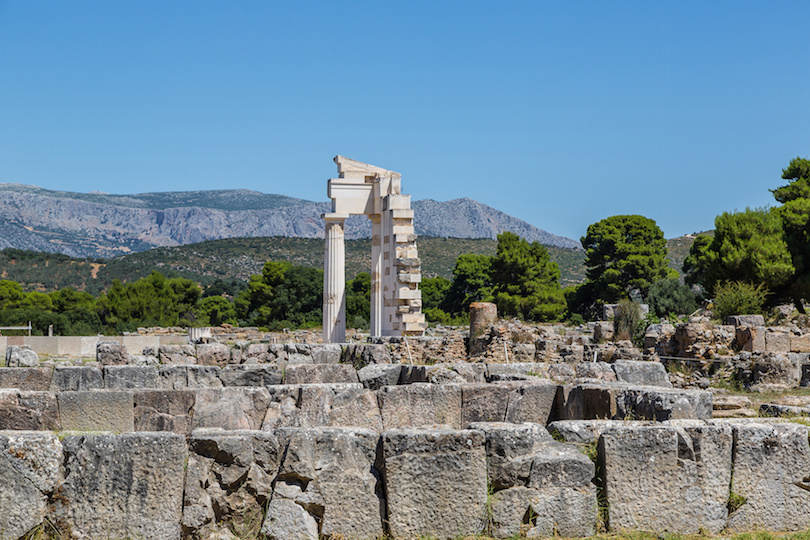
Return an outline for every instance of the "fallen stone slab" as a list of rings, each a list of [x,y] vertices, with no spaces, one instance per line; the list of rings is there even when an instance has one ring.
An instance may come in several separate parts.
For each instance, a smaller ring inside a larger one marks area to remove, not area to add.
[[[59,467],[62,460],[62,446],[55,434],[42,432],[0,432],[0,509],[0,540],[17,540],[42,523],[46,515],[48,506],[48,497],[53,493],[59,473]]]
[[[390,429],[404,427],[445,425],[456,429],[461,427],[461,412],[462,398],[460,385],[438,385],[427,383],[414,383],[409,385],[399,386],[387,386],[380,389],[377,394],[382,418],[383,429]]]
[[[794,423],[749,423],[732,423],[734,438],[734,472],[730,490],[734,495],[733,501],[737,507],[728,518],[728,530],[734,532],[762,529],[777,531],[798,531],[810,528],[810,493],[807,479],[810,475],[810,448],[808,444],[808,426]]]
[[[189,454],[184,487],[183,523],[184,535],[188,537],[213,538],[235,528],[245,535],[258,535],[263,519],[263,510],[271,499],[274,480],[277,476],[285,446],[273,432],[255,431],[226,431],[201,429],[194,431],[188,441]]]
[[[203,428],[218,428],[226,430],[260,430],[270,402],[270,394],[266,388],[242,387],[227,387],[225,388],[214,388],[196,389],[195,404],[193,409],[192,424],[192,429]]]
[[[108,365],[110,366],[104,366],[102,370],[105,388],[118,390],[140,388],[159,388],[158,369],[154,366]]]
[[[196,393],[192,390],[140,390],[133,393],[134,411],[134,431],[168,431],[187,436],[191,431],[191,424],[192,410],[195,403]]]
[[[272,364],[241,364],[227,366],[218,373],[223,386],[252,386],[256,387],[276,385],[282,384],[284,372],[279,368]]]
[[[726,317],[726,324],[735,326],[736,327],[761,327],[765,325],[765,321],[763,315],[735,315]]]
[[[565,404],[562,408],[562,419],[626,419],[663,421],[673,419],[709,419],[712,414],[712,395],[709,391],[676,389],[648,386],[637,386],[624,383],[585,383],[566,388]]]
[[[15,388],[26,391],[48,391],[50,387],[53,372],[52,368],[42,367],[19,367],[17,368],[8,368],[0,369],[0,388]]]
[[[215,366],[185,365],[162,365],[158,367],[159,382],[160,388],[172,389],[219,388],[223,386],[220,376],[220,369]]]
[[[806,417],[810,416],[810,407],[791,406],[771,403],[760,404],[759,411],[760,416],[779,417]]]
[[[77,538],[147,538],[154,540],[176,540],[180,538],[186,453],[185,438],[174,433],[125,433],[120,435],[92,435],[68,436],[63,440],[65,476],[59,488],[60,497],[56,500],[57,512],[65,521]]]
[[[673,388],[663,364],[657,361],[641,361],[619,360],[611,365],[618,381],[641,386],[658,386],[666,388]]]
[[[96,390],[92,391],[60,392],[56,396],[59,408],[59,416],[62,429],[69,431],[98,431],[129,432],[134,431],[134,414],[133,391],[129,390]]]
[[[398,385],[402,372],[402,366],[398,364],[370,364],[357,371],[358,379],[363,386],[372,390],[377,390],[385,386]]]
[[[487,490],[485,440],[483,432],[472,430],[420,429],[395,429],[383,433],[382,442],[389,529],[393,537],[411,538],[422,535],[445,539],[482,533],[486,522]]]
[[[286,501],[296,504],[298,509],[285,504],[290,516],[301,515],[291,523],[284,523],[276,513],[269,513],[261,532],[281,538],[294,538],[301,524],[309,524],[304,529],[311,532],[313,520],[317,525],[315,533],[330,538],[375,539],[383,536],[383,502],[381,478],[377,468],[377,448],[380,434],[371,430],[354,428],[316,428],[312,429],[283,429],[278,432],[280,438],[287,440],[286,450],[275,485],[271,504]],[[300,509],[304,509],[310,517],[301,514]]]
[[[39,366],[39,358],[36,352],[26,345],[18,346],[11,345],[6,347],[5,359],[6,361],[6,366],[10,368],[21,368],[19,367],[31,368]]]
[[[31,391],[23,391],[15,389],[2,389],[0,393],[0,430],[29,430],[33,431],[46,430],[57,430],[61,428],[58,406],[55,396],[49,392]]]
[[[284,374],[284,384],[328,384],[351,383],[358,383],[358,378],[357,371],[351,365],[343,364],[299,364],[295,365],[288,365]]]
[[[604,491],[609,509],[609,526],[611,531],[630,530],[644,530],[682,534],[695,534],[702,530],[716,534],[726,527],[732,464],[732,433],[730,427],[699,422],[686,423],[680,426],[671,425],[635,426],[630,423],[610,429],[602,434],[599,441],[599,459],[604,467]]]
[[[104,388],[102,371],[98,368],[89,366],[56,366],[53,371],[50,389],[51,392],[80,391],[84,391]]]

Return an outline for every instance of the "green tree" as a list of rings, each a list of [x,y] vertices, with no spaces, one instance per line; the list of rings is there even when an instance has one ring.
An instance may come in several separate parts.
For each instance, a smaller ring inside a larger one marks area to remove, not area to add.
[[[491,266],[493,257],[485,255],[471,254],[462,254],[457,258],[453,273],[453,281],[446,294],[446,299],[442,308],[446,312],[460,315],[468,312],[470,303],[477,301],[489,301],[493,299],[492,293]]]
[[[50,293],[54,311],[61,313],[79,308],[91,310],[95,308],[96,300],[92,295],[86,292],[81,292],[77,291],[71,287],[66,287]]]
[[[370,327],[370,274],[364,272],[360,272],[351,280],[347,281],[346,288],[346,317],[347,327],[358,329],[366,329]]]
[[[794,274],[794,270],[787,244],[783,237],[782,223],[777,212],[767,209],[747,209],[743,212],[723,213],[715,218],[715,235],[710,242],[703,240],[693,245],[684,264],[688,282],[701,284],[709,295],[713,295],[717,283],[733,280],[746,282],[754,285],[760,284],[768,290],[774,290],[785,285]]]
[[[247,289],[240,293],[236,301],[236,307],[239,320],[251,325],[265,326],[271,329],[279,329],[286,327],[313,326],[322,323],[322,306],[323,270],[293,265],[287,262],[268,261],[263,268],[262,274],[251,276]]]
[[[690,314],[698,308],[697,297],[690,287],[682,283],[676,278],[667,278],[656,282],[651,285],[645,300],[658,317],[664,317],[671,314],[678,315]]]
[[[8,309],[13,307],[17,307],[24,297],[24,293],[20,284],[16,282],[8,280],[0,280],[0,309]]]
[[[529,243],[512,232],[505,232],[498,235],[497,255],[492,259],[490,268],[494,297],[500,313],[506,316],[518,316],[526,320],[550,321],[559,319],[566,307],[564,296],[559,284],[560,273],[557,264],[551,261],[547,250],[538,242]]]
[[[653,220],[639,215],[617,215],[602,220],[589,226],[585,237],[580,240],[586,252],[586,272],[587,280],[591,285],[585,289],[596,296],[589,301],[601,300],[608,303],[614,303],[623,298],[629,299],[635,291],[644,296],[655,281],[669,277],[676,277],[677,273],[668,267],[666,241],[661,230]]]
[[[207,326],[218,326],[224,324],[237,325],[236,310],[232,302],[222,296],[209,296],[200,300],[198,312],[198,322]]]
[[[776,200],[783,205],[775,209],[782,221],[786,241],[795,273],[793,279],[776,290],[778,296],[791,298],[798,309],[804,313],[802,300],[810,299],[810,160],[797,158],[791,161],[788,167],[783,170],[782,179],[789,180],[788,184],[772,191]]]
[[[447,295],[451,286],[451,282],[442,276],[437,276],[432,278],[424,278],[420,285],[422,296],[422,310],[428,322],[447,324],[451,323],[451,315],[441,308],[447,304]]]

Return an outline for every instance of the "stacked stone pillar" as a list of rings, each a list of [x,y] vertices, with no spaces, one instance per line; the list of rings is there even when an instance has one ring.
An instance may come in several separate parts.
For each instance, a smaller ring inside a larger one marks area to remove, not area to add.
[[[324,291],[324,342],[339,342],[345,340],[345,255],[343,245],[343,222],[349,215],[367,215],[372,222],[371,291],[371,336],[422,335],[426,329],[419,286],[421,279],[421,263],[419,259],[413,222],[414,213],[410,206],[410,196],[401,194],[401,174],[337,155],[334,160],[338,167],[339,178],[329,180],[329,196],[332,200],[332,212],[324,215],[326,231]],[[337,280],[343,280],[339,286]]]

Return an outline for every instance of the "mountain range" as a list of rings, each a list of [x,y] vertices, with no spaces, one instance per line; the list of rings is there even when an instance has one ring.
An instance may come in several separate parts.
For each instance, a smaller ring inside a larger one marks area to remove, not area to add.
[[[0,250],[7,247],[61,253],[76,257],[96,257],[107,258],[162,246],[174,246],[227,238],[282,236],[312,238],[323,237],[322,214],[330,210],[330,204],[242,189],[151,193],[120,195],[97,192],[84,193],[48,190],[31,185],[0,183]],[[415,230],[421,236],[465,238],[495,238],[500,232],[511,231],[530,241],[563,248],[580,249],[580,242],[548,232],[467,197],[444,202],[427,199],[413,202]],[[346,237],[350,239],[367,238],[371,233],[371,221],[363,216],[352,216],[346,222]]]

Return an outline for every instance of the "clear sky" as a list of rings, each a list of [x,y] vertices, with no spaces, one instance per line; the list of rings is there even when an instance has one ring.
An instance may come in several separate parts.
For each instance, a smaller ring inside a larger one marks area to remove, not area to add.
[[[326,179],[336,174],[331,158],[339,154],[403,173],[403,190],[417,199],[474,198],[554,233],[578,239],[592,223],[614,214],[641,214],[656,220],[668,238],[711,228],[717,213],[772,204],[770,189],[782,185],[781,171],[794,156],[810,157],[810,1],[445,1],[372,2],[170,1],[0,1],[0,180],[61,190],[121,193],[240,188],[326,201]]]

